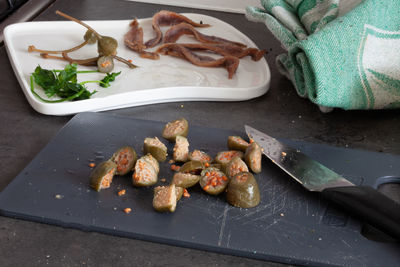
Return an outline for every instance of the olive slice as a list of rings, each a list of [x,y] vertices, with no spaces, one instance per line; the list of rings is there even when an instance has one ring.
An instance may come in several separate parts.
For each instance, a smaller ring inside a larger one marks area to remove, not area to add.
[[[245,152],[247,148],[249,145],[250,144],[241,137],[239,136],[229,136],[228,139],[227,145],[229,150],[238,150],[244,152]]]
[[[198,183],[200,179],[200,175],[197,175],[189,173],[178,172],[174,174],[174,175],[171,183],[174,184],[179,187],[186,188],[192,187]]]
[[[113,155],[110,160],[116,163],[117,167],[116,174],[119,175],[124,175],[131,171],[133,169],[137,159],[137,154],[133,147],[128,146],[124,146],[124,147],[119,148]]]
[[[202,189],[206,192],[212,195],[217,195],[224,191],[227,186],[229,182],[229,180],[223,172],[218,169],[214,168],[205,168],[201,173],[200,181],[199,182]]]
[[[229,178],[231,178],[240,172],[249,172],[248,167],[246,164],[240,157],[236,156],[226,165],[225,172]]]
[[[145,137],[143,149],[144,154],[150,153],[158,162],[162,162],[166,160],[167,156],[167,147],[156,137],[152,138],[148,137],[146,139]]]
[[[181,118],[167,123],[165,126],[162,132],[162,136],[166,139],[172,142],[175,141],[176,137],[179,136],[187,137],[188,133],[189,127],[188,121],[184,118]]]
[[[248,147],[246,150],[244,158],[245,158],[245,161],[250,169],[255,173],[260,173],[262,169],[262,153],[261,148],[256,142],[252,142]]]
[[[172,184],[168,186],[161,186],[154,188],[153,206],[156,211],[163,212],[174,212],[176,208],[176,204],[177,202],[175,185],[173,184]]]
[[[257,206],[260,202],[260,194],[258,184],[256,180],[252,174],[248,172],[240,172],[231,179],[227,188],[226,194],[226,198],[229,203],[234,206],[244,208],[249,208]]]
[[[204,165],[202,162],[198,161],[189,161],[182,165],[179,171],[183,173],[189,173],[198,175],[203,170],[204,166]]]
[[[109,188],[112,182],[112,180],[117,168],[117,165],[113,162],[108,160],[100,163],[93,169],[90,175],[90,185],[94,190],[99,191],[103,189]]]
[[[211,163],[213,160],[213,158],[206,153],[206,152],[198,150],[193,150],[195,151],[190,152],[188,157],[190,161],[191,160],[198,161],[205,163]]]

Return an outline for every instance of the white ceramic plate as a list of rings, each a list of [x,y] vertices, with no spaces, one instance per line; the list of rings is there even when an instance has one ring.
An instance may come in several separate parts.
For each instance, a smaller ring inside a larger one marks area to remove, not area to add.
[[[98,90],[90,99],[77,101],[56,103],[45,103],[33,95],[30,89],[29,77],[38,65],[46,69],[63,69],[67,62],[59,60],[41,58],[38,53],[28,53],[27,49],[30,44],[40,49],[57,50],[70,48],[81,43],[86,29],[77,23],[68,21],[32,22],[14,24],[7,27],[4,32],[6,48],[16,76],[28,101],[35,110],[41,113],[51,115],[65,115],[88,111],[100,111],[165,102],[188,101],[233,101],[246,100],[260,96],[267,92],[270,82],[270,69],[264,57],[256,63],[249,57],[242,58],[236,73],[232,79],[228,79],[228,74],[225,68],[205,68],[196,66],[186,61],[168,56],[161,56],[159,60],[143,59],[123,45],[123,36],[128,31],[130,20],[120,20],[116,21],[85,21],[100,34],[114,37],[119,43],[118,52],[119,56],[133,61],[140,68],[130,69],[124,64],[116,61],[114,72],[122,71],[110,88],[103,88],[95,84],[86,84],[89,91]],[[250,47],[257,47],[249,38],[230,25],[213,17],[197,14],[183,14],[195,21],[200,21],[213,25],[209,28],[197,28],[203,33],[241,42],[246,44]],[[97,45],[88,45],[70,54],[71,58],[88,58],[97,56]],[[151,25],[151,18],[138,20],[144,31],[144,40],[150,39],[154,35]],[[93,73],[95,74],[78,74],[78,81],[93,80],[101,79],[105,74]],[[178,42],[193,42],[193,38],[184,36]],[[78,70],[88,70],[94,68],[78,66]],[[45,97],[43,91],[40,87],[35,90]],[[168,28],[162,27],[163,32]]]

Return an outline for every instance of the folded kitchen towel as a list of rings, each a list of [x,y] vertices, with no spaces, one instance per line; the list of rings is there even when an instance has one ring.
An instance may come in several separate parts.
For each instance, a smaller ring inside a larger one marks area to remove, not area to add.
[[[276,61],[279,71],[291,80],[300,96],[307,97],[314,103],[319,105],[322,111],[328,111],[336,107],[348,110],[353,109],[381,109],[400,108],[400,0],[260,0],[264,9],[255,7],[247,7],[246,15],[249,20],[263,22],[288,52],[278,56]]]

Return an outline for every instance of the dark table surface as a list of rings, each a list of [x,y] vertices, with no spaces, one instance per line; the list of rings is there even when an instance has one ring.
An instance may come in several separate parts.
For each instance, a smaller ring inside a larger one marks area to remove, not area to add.
[[[101,20],[126,19],[150,17],[158,10],[165,9],[177,12],[189,12],[207,14],[228,22],[251,38],[259,47],[268,49],[266,57],[271,69],[272,78],[269,93],[252,100],[240,102],[178,102],[121,109],[106,112],[135,118],[162,121],[169,121],[178,117],[186,117],[192,124],[233,130],[240,129],[247,123],[277,137],[327,144],[335,146],[362,149],[387,153],[400,154],[400,110],[372,111],[350,111],[336,110],[327,114],[321,113],[317,107],[306,99],[300,98],[289,81],[278,73],[274,65],[274,58],[284,51],[263,24],[250,22],[241,14],[236,14],[114,0],[87,0],[81,1],[57,0],[33,20],[37,21],[64,20],[55,14],[56,9],[84,20]],[[276,266],[280,264],[166,245],[59,227],[4,217],[0,217],[0,266],[81,266],[108,266],[112,264],[122,266],[141,265],[158,265],[251,266],[263,265]],[[0,190],[4,189],[7,185],[37,154],[72,116],[49,116],[40,114],[33,110],[27,101],[14,75],[4,46],[0,46],[0,165],[3,172],[0,178]]]

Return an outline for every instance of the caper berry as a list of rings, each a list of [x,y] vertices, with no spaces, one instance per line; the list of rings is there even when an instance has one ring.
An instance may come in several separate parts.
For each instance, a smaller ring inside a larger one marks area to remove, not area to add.
[[[114,38],[107,36],[102,36],[98,41],[98,51],[99,55],[103,56],[107,56],[116,55],[117,53],[118,42]]]
[[[85,34],[84,36],[84,40],[89,44],[93,44],[97,42],[97,37],[95,33],[91,30],[88,29]]]
[[[111,56],[102,56],[97,60],[97,64],[99,72],[104,73],[108,73],[112,71],[114,67],[113,57]]]

